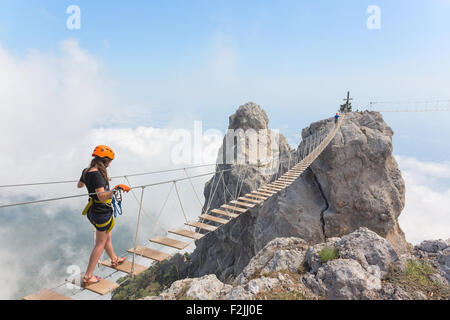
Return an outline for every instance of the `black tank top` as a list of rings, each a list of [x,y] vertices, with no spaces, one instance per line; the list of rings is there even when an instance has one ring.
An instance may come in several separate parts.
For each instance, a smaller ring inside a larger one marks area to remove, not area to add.
[[[80,181],[84,183],[91,197],[95,200],[99,200],[97,194],[91,194],[97,192],[94,190],[103,187],[105,191],[110,191],[109,183],[103,176],[100,171],[96,171],[86,172],[84,180],[83,178],[83,174],[88,169],[84,169],[80,178]],[[112,213],[112,209],[110,205],[102,203],[94,203],[92,208],[93,212],[98,213]]]

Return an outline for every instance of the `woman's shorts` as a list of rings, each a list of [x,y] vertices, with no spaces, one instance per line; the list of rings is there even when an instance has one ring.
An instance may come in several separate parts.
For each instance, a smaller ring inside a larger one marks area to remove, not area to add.
[[[99,231],[103,231],[110,232],[113,228],[115,224],[115,219],[113,213],[109,214],[101,213],[96,213],[92,211],[94,210],[89,210],[87,214],[87,216],[92,225]]]

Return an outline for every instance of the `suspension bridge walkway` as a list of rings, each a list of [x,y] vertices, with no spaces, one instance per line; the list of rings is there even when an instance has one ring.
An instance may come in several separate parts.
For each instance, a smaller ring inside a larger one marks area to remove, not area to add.
[[[113,267],[109,259],[99,262],[100,265],[108,267],[114,272],[124,272],[132,278],[148,269],[149,267],[136,263],[136,256],[149,260],[154,264],[170,259],[172,255],[137,243],[141,214],[144,210],[143,206],[144,190],[148,187],[165,183],[173,183],[171,190],[175,189],[185,220],[183,227],[167,230],[166,235],[162,236],[151,237],[148,242],[179,251],[185,249],[192,243],[202,238],[207,234],[215,231],[255,207],[260,206],[268,199],[288,187],[311,165],[334,138],[342,123],[344,115],[341,115],[340,119],[333,127],[326,132],[319,132],[304,139],[294,154],[283,174],[277,174],[275,180],[249,193],[243,194],[237,193],[233,199],[217,208],[209,210],[210,198],[208,202],[208,206],[197,219],[189,221],[186,217],[181,201],[176,183],[178,181],[203,176],[206,174],[189,177],[186,172],[186,178],[145,185],[131,188],[132,190],[141,189],[140,200],[133,191],[132,193],[139,205],[134,246],[126,251],[133,256],[131,260],[127,260],[123,263]],[[25,296],[23,300],[73,300],[73,299],[57,292],[56,288],[68,283],[78,286],[83,290],[88,290],[99,295],[105,295],[118,288],[120,284],[103,278],[97,283],[89,285],[82,285],[82,273],[77,281],[67,279],[57,287],[52,289],[43,289],[36,293]],[[0,208],[69,198],[78,196],[70,196],[0,206]],[[46,183],[7,185],[1,187],[22,186],[52,183],[47,181]],[[168,234],[178,235],[187,240],[182,241],[169,237]],[[208,173],[215,174],[220,173],[223,183],[223,173],[232,170],[228,169]],[[73,181],[53,182],[56,183],[67,183]],[[168,198],[167,197],[162,208],[164,208]],[[217,191],[218,181],[214,191]],[[128,181],[129,175],[124,177]],[[163,210],[161,209],[158,219]]]

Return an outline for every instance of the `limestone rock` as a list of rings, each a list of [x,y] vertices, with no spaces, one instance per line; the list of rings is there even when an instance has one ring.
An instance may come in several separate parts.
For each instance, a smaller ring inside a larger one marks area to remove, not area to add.
[[[271,241],[254,256],[232,283],[226,284],[222,282],[213,274],[195,278],[188,278],[176,281],[158,296],[144,298],[152,300],[191,299],[208,300],[212,299],[231,300],[250,300],[270,297],[293,299],[307,299],[358,300],[362,299],[395,300],[427,299],[428,286],[421,291],[411,279],[397,278],[391,274],[386,275],[387,271],[403,272],[407,269],[396,271],[399,265],[403,266],[409,260],[416,259],[412,253],[404,254],[399,257],[388,241],[367,228],[362,227],[343,237],[330,238],[321,244],[310,245],[303,239],[293,237],[277,238]],[[429,275],[430,281],[441,285],[439,299],[445,298],[448,291],[448,281],[437,272],[438,267],[434,267],[436,272]],[[435,259],[438,266],[448,267],[450,247],[422,259]],[[338,249],[339,255],[326,262],[321,262],[320,251],[325,247]]]
[[[333,140],[310,167],[316,177],[328,207],[323,213],[324,231],[326,237],[332,237],[345,235],[361,227],[366,227],[389,240],[394,248],[399,252],[406,252],[406,241],[403,233],[398,223],[398,218],[405,204],[405,186],[398,166],[392,154],[393,147],[392,142],[393,131],[383,120],[381,114],[376,112],[368,112],[360,113],[354,112],[346,114],[340,129]],[[329,121],[319,121],[304,129],[302,135],[304,139],[321,129],[329,125]]]
[[[250,129],[268,129],[269,120],[268,116],[260,106],[253,102],[250,102],[246,104],[239,107],[235,114],[231,115],[229,118],[229,129],[241,129],[245,130]]]
[[[446,241],[445,241],[441,239],[437,240],[426,240],[420,243],[419,245],[415,246],[415,250],[416,249],[424,251],[431,253],[437,253],[442,250],[446,249],[449,246]]]
[[[329,261],[320,268],[317,273],[316,278],[323,288],[326,299],[337,300],[376,299],[378,294],[377,291],[381,289],[381,281],[365,270],[361,266],[357,261],[350,259],[338,259]]]
[[[187,296],[192,297],[196,299],[203,300],[207,300],[216,299],[222,295],[227,293],[233,287],[230,285],[226,285],[219,281],[215,275],[207,275],[191,283],[189,288],[186,293]]]
[[[379,113],[347,113],[338,134],[315,162],[299,177],[290,186],[216,231],[197,241],[188,272],[189,277],[199,277],[213,272],[222,281],[239,275],[252,258],[270,241],[279,237],[298,237],[311,244],[324,243],[328,238],[344,236],[361,227],[366,227],[389,241],[398,254],[406,251],[406,242],[397,219],[404,206],[404,183],[397,165],[392,155],[392,131],[386,124]],[[247,167],[245,174],[241,166],[223,165],[218,167],[233,169],[223,175],[223,184],[216,184],[222,178],[216,174],[205,186],[205,209],[218,207],[231,199],[230,193],[243,195],[256,189],[274,177],[262,175],[258,167]],[[230,116],[230,128],[264,128],[268,124],[267,115],[259,106],[250,103],[240,107],[234,116]],[[313,123],[302,131],[303,139],[321,130],[330,130],[335,125],[332,118]],[[386,272],[382,265],[378,271],[375,263],[367,267],[375,274]],[[280,154],[288,155],[289,146],[282,144],[280,148]]]
[[[306,249],[306,242],[302,239],[290,237],[292,238],[277,238],[268,243],[266,246],[253,257],[245,268],[236,278],[235,283],[240,284],[246,283],[256,275],[284,270],[288,270],[292,272],[296,272],[302,263]]]
[[[437,258],[440,265],[440,271],[442,275],[446,278],[449,283],[450,283],[450,247],[447,247],[446,249],[439,253]]]
[[[412,300],[409,296],[401,287],[395,286],[390,283],[386,283],[381,287],[383,288],[379,291],[380,297],[380,299],[385,300]]]
[[[320,195],[312,187],[318,189],[311,175],[299,179],[306,179],[306,183],[269,199],[263,205],[254,208],[222,227],[213,234],[209,234],[196,242],[196,246],[188,272],[189,277],[199,277],[206,274],[214,273],[223,281],[230,277],[236,277],[248,263],[253,256],[274,238],[294,236],[305,234],[308,240],[317,241],[323,240],[322,231],[320,223],[320,211],[326,207]],[[265,166],[230,164],[218,164],[219,170],[229,170],[222,175],[218,173],[207,182],[204,189],[205,203],[202,211],[214,209],[238,196],[251,192],[274,179],[276,174],[281,174],[286,170],[286,166],[291,155],[291,149],[284,136],[280,135],[277,148],[278,158],[281,163],[281,169],[277,172],[268,173]],[[229,130],[243,129],[266,130],[269,143],[274,133],[268,128],[268,117],[261,107],[251,102],[239,107],[235,114],[230,117]],[[218,157],[219,161],[224,151],[229,149],[225,137]],[[244,139],[239,135],[236,143]],[[269,147],[274,148],[270,143]],[[235,147],[230,148],[234,151]]]
[[[254,295],[264,291],[269,291],[273,289],[278,285],[280,281],[278,280],[279,279],[262,277],[263,278],[254,279],[250,280],[244,288],[249,292]]]
[[[226,294],[223,297],[224,300],[251,300],[254,298],[254,294],[253,294],[245,289],[244,286],[240,285],[235,287],[234,287]]]
[[[389,270],[389,266],[399,258],[396,252],[388,241],[367,228],[360,228],[350,234],[349,234],[342,237],[335,245],[339,252],[340,258],[353,259],[359,262],[365,270],[372,271],[374,275],[379,269],[382,275],[386,274]]]
[[[163,291],[160,295],[161,299],[170,300],[186,298],[190,298],[200,300],[209,300],[218,299],[222,295],[226,294],[233,288],[229,285],[224,284],[220,281],[219,281],[215,275],[207,275],[200,278],[189,279],[191,278],[176,281],[167,289]]]
[[[414,254],[417,258],[422,259],[426,261],[431,265],[438,269],[441,275],[450,283],[450,249],[449,242],[450,244],[450,239],[446,240],[439,239],[437,240],[426,240],[422,242],[414,247]]]
[[[223,173],[223,181],[220,173],[216,174],[206,183],[204,191],[205,201],[203,211],[216,208],[230,201],[237,193],[246,193],[254,190],[272,180],[277,173],[277,160],[283,164],[282,172],[286,171],[289,158],[291,154],[291,149],[284,136],[269,129],[268,125],[269,121],[267,115],[261,107],[253,102],[250,102],[239,107],[235,114],[231,115],[229,119],[229,126],[221,147],[218,152],[217,162],[219,170],[232,170]],[[250,141],[252,138],[252,134],[258,135],[258,141],[263,138],[266,145],[266,150],[258,150],[259,146],[256,148],[250,148]]]

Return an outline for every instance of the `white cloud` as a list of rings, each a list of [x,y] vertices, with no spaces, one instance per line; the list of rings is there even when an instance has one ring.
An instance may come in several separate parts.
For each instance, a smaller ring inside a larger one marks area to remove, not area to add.
[[[24,59],[14,57],[0,47],[0,103],[2,115],[1,135],[0,148],[5,156],[0,158],[0,166],[4,170],[8,168],[19,168],[15,181],[28,177],[44,177],[36,167],[51,169],[44,173],[47,178],[51,175],[61,176],[60,166],[48,159],[56,159],[59,165],[68,160],[86,133],[115,100],[111,93],[113,88],[102,71],[101,64],[80,47],[74,39],[61,42],[59,56],[45,54],[31,49]]]
[[[0,286],[0,299],[7,299],[11,297],[13,293],[20,289],[20,284],[19,282],[22,276],[21,272],[17,272],[17,270],[21,270],[20,261],[19,259],[12,259],[12,253],[9,248],[4,245],[0,247],[0,254],[2,258],[0,261],[0,280],[3,286]],[[7,239],[7,232],[5,226],[0,229],[0,239]]]
[[[403,211],[399,218],[400,225],[404,232],[408,241],[414,244],[417,244],[424,240],[435,239],[445,239],[450,238],[450,163],[445,163],[423,162],[413,158],[408,158],[400,156],[396,156],[400,168],[406,185],[406,203]]]
[[[171,138],[172,134],[181,128],[171,127],[162,128],[140,127],[133,129],[102,128],[92,129],[101,122],[105,114],[114,113],[117,98],[111,81],[100,63],[73,40],[61,42],[60,51],[54,55],[31,50],[24,58],[17,58],[0,47],[0,102],[2,117],[0,147],[2,154],[0,161],[1,184],[78,179],[82,169],[89,164],[94,146],[98,144],[108,144],[115,150],[117,157],[111,165],[110,175],[117,175],[153,171],[170,168],[189,166],[193,163],[175,163],[172,153],[173,147],[179,142]],[[3,284],[0,294],[1,299],[17,298],[44,287],[51,287],[62,282],[67,265],[76,264],[85,267],[92,247],[91,226],[80,213],[86,202],[86,197],[43,204],[1,209],[1,238],[0,253],[3,261],[0,265],[0,280]],[[85,189],[77,189],[73,183],[60,185],[5,189],[0,189],[0,203],[6,203],[85,193]],[[138,242],[146,245],[154,227],[154,222],[172,185],[168,184],[145,189],[144,208]],[[117,251],[132,247],[137,217],[138,205],[131,193],[124,196],[124,214],[118,218],[113,238]],[[209,176],[193,180],[195,195],[189,180],[177,183],[188,219],[196,219],[201,212],[197,194],[203,202],[203,187]],[[184,218],[175,192],[173,188],[167,205],[158,221],[164,230],[183,225]],[[200,161],[210,163],[214,162],[221,140],[215,139],[213,133],[203,135],[204,151]],[[173,173],[130,178],[133,186],[186,176],[184,171]],[[190,176],[215,170],[213,166],[188,171]],[[192,125],[184,119],[183,125],[184,129],[191,129]],[[116,183],[125,183],[124,179],[111,181],[112,187]],[[161,235],[161,229],[155,229]]]

